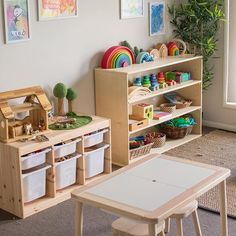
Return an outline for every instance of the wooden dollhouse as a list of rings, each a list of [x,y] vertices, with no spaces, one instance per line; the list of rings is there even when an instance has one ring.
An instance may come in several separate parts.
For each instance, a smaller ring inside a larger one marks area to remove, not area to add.
[[[26,138],[36,133],[40,133],[44,132],[48,130],[48,113],[52,108],[50,103],[42,88],[38,86],[28,88],[11,91],[0,93],[0,141],[5,142],[13,142],[23,138]],[[20,98],[25,98],[23,104],[13,105],[10,104],[10,100],[17,99]],[[20,119],[19,117],[25,117]]]

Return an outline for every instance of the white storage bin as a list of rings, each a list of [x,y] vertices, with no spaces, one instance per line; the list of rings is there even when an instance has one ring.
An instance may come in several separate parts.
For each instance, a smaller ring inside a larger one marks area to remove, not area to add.
[[[42,150],[43,151],[28,154],[21,157],[21,162],[22,170],[24,170],[32,168],[40,165],[46,162],[46,154],[52,150],[49,147],[48,149]]]
[[[104,129],[106,130],[100,130],[102,131],[89,135],[85,135],[84,138],[84,146],[85,148],[93,146],[99,144],[103,142],[104,134],[104,133],[108,132],[108,129]]]
[[[80,156],[81,158],[81,154],[75,154],[75,156],[67,160],[61,162],[55,163],[56,169],[56,190],[64,188],[73,184],[76,182],[76,161]]]
[[[90,178],[103,172],[104,170],[104,155],[105,149],[109,147],[109,145],[108,144],[104,144],[97,147],[97,148],[90,151],[91,150],[86,150],[85,154],[84,152],[85,160],[85,178]]]
[[[72,154],[76,152],[76,144],[81,141],[81,139],[77,139],[75,140],[64,144],[56,145],[53,147],[54,151],[54,155],[55,159],[58,158],[66,156]]]
[[[43,196],[46,194],[46,170],[50,168],[52,166],[48,165],[40,169],[35,169],[34,171],[24,174],[22,174],[23,180],[23,187],[24,199],[24,203],[30,202]]]

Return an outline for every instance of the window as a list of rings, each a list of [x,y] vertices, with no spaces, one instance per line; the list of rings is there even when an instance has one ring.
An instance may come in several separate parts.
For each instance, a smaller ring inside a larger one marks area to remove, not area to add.
[[[226,12],[227,22],[225,26],[225,69],[224,76],[225,74],[224,99],[224,106],[231,108],[235,108],[236,110],[236,30],[235,26],[236,20],[236,1],[234,0],[226,0]]]

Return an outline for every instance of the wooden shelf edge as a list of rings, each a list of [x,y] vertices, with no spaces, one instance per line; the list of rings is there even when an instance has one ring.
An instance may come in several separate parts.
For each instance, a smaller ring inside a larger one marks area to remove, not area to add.
[[[130,130],[129,135],[131,135],[146,129],[160,124],[164,122],[168,121],[177,117],[182,116],[195,111],[200,110],[201,110],[201,106],[192,106],[185,108],[181,109],[177,109],[175,113],[172,114],[172,116],[164,119],[158,120],[154,120],[150,121],[149,125],[148,125],[137,130],[131,131]]]
[[[149,95],[145,96],[142,96],[138,98],[134,99],[128,99],[128,104],[133,104],[139,102],[158,96],[174,91],[175,91],[192,86],[197,85],[202,83],[202,81],[200,80],[192,80],[185,82],[177,85],[162,89],[159,90],[155,92],[153,92]]]

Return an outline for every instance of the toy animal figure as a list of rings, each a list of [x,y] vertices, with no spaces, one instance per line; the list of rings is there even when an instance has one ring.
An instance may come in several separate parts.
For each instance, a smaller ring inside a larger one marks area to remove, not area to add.
[[[32,124],[27,123],[23,125],[24,134],[29,135],[31,135],[33,133],[33,129]]]

